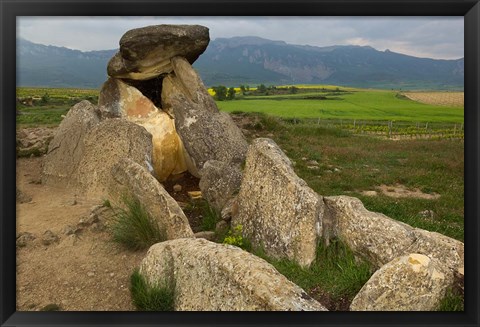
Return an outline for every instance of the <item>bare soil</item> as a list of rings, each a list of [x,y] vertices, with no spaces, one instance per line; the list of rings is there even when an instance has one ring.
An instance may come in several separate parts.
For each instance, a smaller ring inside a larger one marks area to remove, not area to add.
[[[414,198],[425,199],[430,200],[437,199],[441,196],[436,193],[429,194],[425,193],[418,189],[410,189],[405,186],[400,184],[390,185],[386,185],[382,184],[382,185],[375,187],[378,191],[372,190],[368,190],[360,192],[362,194],[368,196],[377,196],[379,192],[380,192],[387,196],[395,198],[409,198],[407,197]]]
[[[129,287],[129,278],[134,269],[138,266],[147,251],[131,252],[112,242],[107,230],[100,228],[102,221],[77,231],[69,236],[64,233],[66,226],[77,226],[81,218],[88,217],[93,206],[103,203],[100,199],[80,198],[67,189],[49,187],[40,183],[41,166],[43,157],[17,158],[17,186],[23,193],[31,198],[31,202],[17,203],[17,235],[27,232],[33,234],[34,240],[27,241],[24,246],[17,246],[17,302],[16,306],[18,311],[32,311],[45,310],[46,305],[57,305],[60,310],[77,311],[102,311],[107,310],[126,311],[135,309],[131,302]],[[42,237],[48,229],[59,238],[49,246],[42,243]]]
[[[94,208],[103,204],[103,199],[82,197],[65,187],[54,187],[40,183],[43,157],[17,158],[17,191],[17,311],[35,311],[52,309],[70,311],[126,311],[135,310],[131,300],[129,288],[131,274],[145,256],[147,250],[132,252],[111,241],[111,236],[106,226],[113,213],[112,209],[104,208],[98,222],[87,222]],[[192,204],[187,192],[199,190],[198,179],[187,172],[173,177],[163,184],[168,193],[183,207]],[[202,212],[200,206],[192,206],[186,213],[193,230],[198,231],[202,218]],[[51,231],[59,239],[46,246],[43,240],[47,231]],[[174,191],[174,185],[181,185],[181,191]]]

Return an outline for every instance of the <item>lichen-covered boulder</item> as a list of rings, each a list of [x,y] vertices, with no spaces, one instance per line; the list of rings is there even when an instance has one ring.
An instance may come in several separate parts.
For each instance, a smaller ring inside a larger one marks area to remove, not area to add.
[[[122,158],[129,158],[145,167],[151,166],[152,143],[152,136],[145,128],[127,120],[117,118],[115,119],[108,119],[99,123],[86,134],[84,140],[84,152],[74,176],[81,191],[93,195],[97,195],[105,194],[110,177],[110,172],[113,166]]]
[[[264,138],[260,138],[253,141],[248,150],[244,174],[237,200],[238,206],[238,213],[232,217],[232,226],[241,225],[244,236],[251,241],[254,246],[262,247],[268,255],[279,258],[287,258],[295,261],[304,266],[309,266],[315,258],[317,241],[322,231],[323,202],[321,196],[317,194],[301,179],[294,172],[291,162],[274,141]]]
[[[216,160],[240,165],[244,160],[248,145],[243,135],[228,114],[219,111],[213,99],[209,94],[203,83],[191,66],[184,58],[176,57],[172,59],[173,73],[164,78],[162,92],[162,109],[168,112],[174,116],[176,129],[184,145],[187,155],[187,165],[189,172],[200,178],[199,172],[203,167],[204,163],[209,160]]]
[[[377,268],[382,266],[393,259],[403,254],[409,246],[413,244],[416,238],[412,227],[408,225],[392,219],[382,214],[369,211],[365,208],[360,200],[354,197],[342,196],[333,196],[331,197],[324,197],[324,201],[327,213],[334,222],[336,236],[345,242],[355,254],[365,259]]]
[[[113,201],[121,204],[123,196],[130,196],[136,198],[142,205],[146,211],[157,223],[160,229],[165,232],[166,239],[194,237],[194,235],[187,218],[177,203],[145,167],[130,159],[126,158],[122,158],[111,168],[111,182],[109,186],[109,196]]]
[[[107,69],[108,75],[117,78],[125,78],[139,80],[147,80],[172,71],[170,59],[175,56],[182,56],[192,63],[204,52],[210,40],[208,28],[200,25],[155,25],[141,28],[133,29],[125,33],[120,40],[120,51],[109,61]]]
[[[56,131],[53,138],[50,143],[48,151],[44,161],[42,176],[42,183],[49,184],[63,183],[67,185],[73,185],[75,181],[72,178],[77,169],[80,162],[83,157],[85,149],[84,142],[86,135],[92,128],[98,124],[100,120],[96,112],[97,108],[88,101],[84,100],[74,105],[68,112],[66,116],[62,121]]]
[[[464,243],[441,234],[420,229],[414,229],[413,233],[416,239],[414,243],[405,251],[409,253],[418,253],[426,255],[431,258],[437,259],[439,261],[453,272],[457,272],[461,271],[463,275],[464,265]]]
[[[324,307],[305,293],[301,288],[291,282],[282,275],[271,265],[264,260],[234,246],[214,243],[203,239],[178,239],[153,245],[149,250],[140,267],[140,274],[146,278],[148,284],[155,285],[166,283],[174,287],[174,307],[176,311],[323,311],[327,311]]]
[[[421,254],[412,253],[408,255],[402,256],[394,259],[375,272],[351,302],[350,311],[429,311],[436,310],[444,296],[448,287],[453,282],[453,274],[440,262]]]
[[[185,155],[185,150],[175,128],[175,124],[172,117],[165,112],[159,109],[146,97],[136,88],[118,79],[111,78],[103,84],[99,99],[99,110],[103,118],[108,118],[117,117],[126,119],[144,127],[152,136],[153,149],[152,160],[155,175],[159,181],[164,182],[171,174],[178,174],[187,170]]]
[[[238,193],[242,179],[242,173],[239,166],[232,165],[224,162],[214,160],[210,160],[205,163],[200,173],[201,176],[199,186],[203,196],[213,208],[214,208],[220,213],[229,200],[234,197],[236,193]]]

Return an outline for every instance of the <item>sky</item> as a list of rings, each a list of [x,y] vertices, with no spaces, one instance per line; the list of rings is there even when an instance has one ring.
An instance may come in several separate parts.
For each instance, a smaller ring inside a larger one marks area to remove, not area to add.
[[[122,35],[130,29],[159,24],[199,24],[209,28],[211,40],[222,37],[245,36],[256,36],[272,40],[281,40],[291,44],[319,46],[344,45],[368,45],[380,51],[387,50],[414,56],[439,59],[457,59],[464,56],[464,16],[438,17],[335,17],[331,16],[299,17],[207,17],[181,17],[177,16],[161,17],[42,17],[17,17],[17,35],[32,42],[63,47],[85,51],[115,49],[119,47],[118,43]]]

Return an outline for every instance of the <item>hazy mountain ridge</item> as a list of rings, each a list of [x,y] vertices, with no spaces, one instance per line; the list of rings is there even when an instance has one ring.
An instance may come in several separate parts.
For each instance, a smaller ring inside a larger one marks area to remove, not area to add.
[[[452,88],[463,89],[464,63],[463,58],[456,60],[439,60],[424,58],[418,58],[389,51],[379,51],[369,46],[340,46],[318,47],[306,45],[292,45],[285,42],[268,40],[257,37],[235,37],[231,38],[221,38],[211,41],[207,49],[194,64],[207,86],[218,85],[237,86],[241,84],[248,84],[252,86],[262,83],[270,85],[287,84],[333,84],[369,87],[382,87],[409,88],[409,85],[428,88]],[[17,86],[79,87],[98,88],[107,78],[106,68],[109,60],[115,53],[117,49],[84,52],[67,48],[37,44],[21,39],[17,39]]]

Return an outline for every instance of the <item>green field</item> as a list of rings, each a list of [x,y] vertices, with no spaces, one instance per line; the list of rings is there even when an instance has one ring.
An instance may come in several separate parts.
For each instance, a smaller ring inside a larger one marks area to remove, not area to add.
[[[241,111],[246,112],[260,112],[284,118],[309,118],[363,120],[384,120],[419,122],[440,122],[463,123],[464,113],[463,107],[448,107],[422,104],[397,95],[397,91],[371,90],[357,90],[336,94],[332,92],[312,92],[288,95],[260,96],[253,96],[245,97],[240,100],[222,101],[217,102],[220,109],[227,112]],[[322,95],[327,99],[317,99]]]

